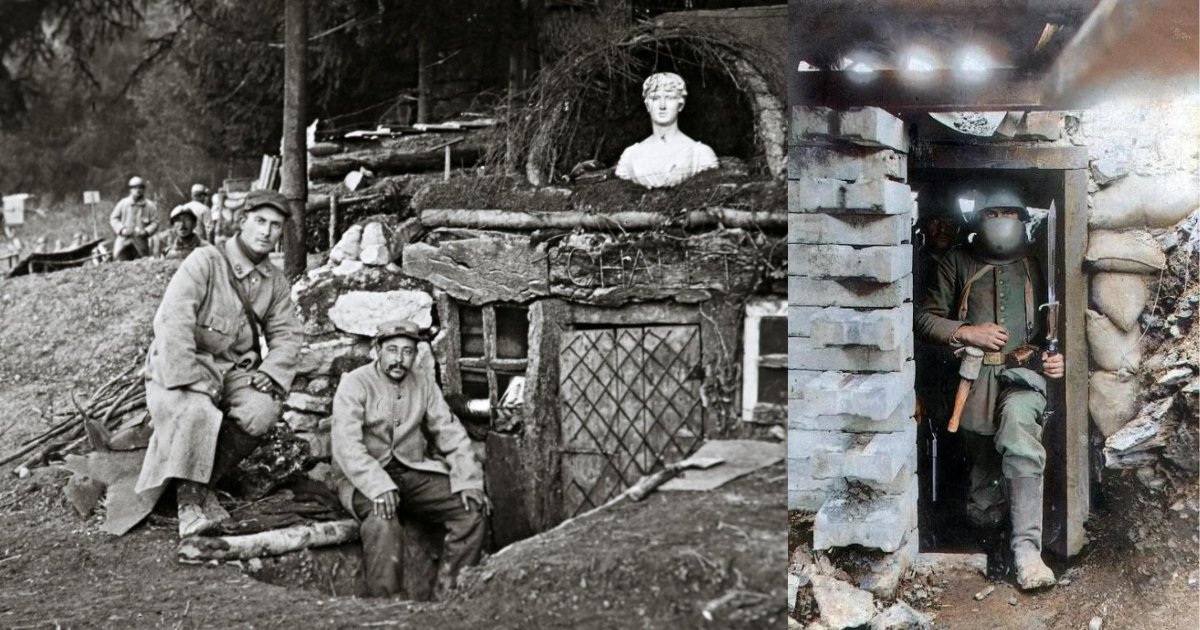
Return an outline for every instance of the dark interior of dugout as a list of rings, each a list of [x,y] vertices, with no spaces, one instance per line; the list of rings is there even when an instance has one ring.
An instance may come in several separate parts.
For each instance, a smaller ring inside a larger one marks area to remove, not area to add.
[[[918,420],[918,522],[921,552],[987,553],[989,572],[1001,576],[1006,565],[1007,531],[986,532],[973,527],[965,516],[969,487],[970,462],[962,433],[949,433],[946,428],[959,382],[958,361],[947,349],[923,344],[918,340],[915,348],[919,415]],[[914,309],[919,309],[936,271],[933,240],[924,231],[932,217],[943,217],[958,224],[954,246],[966,246],[971,228],[961,211],[963,199],[974,199],[976,193],[1000,185],[1017,190],[1030,208],[1048,208],[1054,200],[1061,221],[1066,200],[1065,170],[986,168],[910,168],[909,183],[917,194],[918,218],[913,228],[914,261]],[[1062,388],[1053,386],[1049,404],[1057,413],[1045,424],[1043,438],[1047,453],[1045,485],[1043,539],[1046,550],[1060,549],[1066,506],[1063,489],[1066,458]],[[1046,240],[1044,220],[1035,226],[1030,256],[1045,273]],[[1063,248],[1058,247],[1058,270],[1064,269]],[[1047,296],[1037,296],[1039,306]]]
[[[709,145],[719,157],[740,157],[753,170],[765,169],[765,160],[759,159],[754,125],[756,117],[749,98],[739,83],[732,52],[689,42],[685,37],[657,39],[638,45],[632,52],[633,64],[619,69],[598,60],[579,68],[581,88],[565,107],[578,107],[576,122],[558,141],[555,169],[557,173],[569,172],[574,165],[589,159],[598,159],[607,167],[615,167],[623,149],[650,136],[651,124],[642,96],[642,84],[645,78],[656,72],[674,72],[686,81],[688,95],[679,119],[679,129],[691,138]]]

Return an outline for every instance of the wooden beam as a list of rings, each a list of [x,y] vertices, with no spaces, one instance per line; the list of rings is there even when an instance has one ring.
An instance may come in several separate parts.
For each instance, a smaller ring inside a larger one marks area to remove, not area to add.
[[[1063,555],[1072,556],[1080,552],[1086,541],[1084,526],[1090,512],[1089,422],[1088,403],[1088,354],[1085,330],[1085,313],[1088,306],[1088,275],[1081,272],[1088,239],[1087,218],[1087,193],[1088,173],[1085,169],[1067,170],[1064,179],[1064,211],[1059,230],[1063,264],[1061,331],[1060,335],[1067,368],[1063,391],[1065,418],[1065,528],[1062,548],[1054,550]]]
[[[1046,109],[1042,103],[1042,87],[1037,78],[1011,69],[994,69],[984,81],[965,82],[949,70],[942,70],[919,73],[906,73],[895,70],[884,70],[867,73],[847,71],[815,71],[793,72],[789,84],[790,102],[795,105],[823,106],[839,109],[870,106],[879,107],[895,114],[908,112],[1034,110]]]
[[[1066,170],[1088,168],[1088,148],[1080,146],[1049,146],[1044,142],[1012,142],[1008,143],[967,144],[961,143],[923,143],[916,146],[909,158],[912,168],[965,169],[979,169],[984,168]]]
[[[1052,66],[1045,80],[1045,102],[1057,106],[1076,108],[1092,104],[1113,96],[1144,93],[1163,97],[1166,93],[1195,94],[1200,91],[1200,5],[1194,0],[1160,0],[1137,2],[1118,0],[1102,0]]]

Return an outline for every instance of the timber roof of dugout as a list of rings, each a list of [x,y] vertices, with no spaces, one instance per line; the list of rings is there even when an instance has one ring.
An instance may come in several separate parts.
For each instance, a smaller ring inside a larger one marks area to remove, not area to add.
[[[1166,95],[1200,93],[1200,9],[1196,0],[1162,0],[1155,2],[1131,2],[1123,0],[808,0],[789,4],[789,102],[834,107],[879,106],[894,112],[913,111],[1072,109],[1090,106],[1117,93]],[[921,46],[936,59],[949,60],[967,44],[981,48],[995,64],[985,80],[972,84],[955,75],[945,61],[918,83],[897,70],[906,52]],[[843,67],[846,58],[868,59],[877,70],[871,81]],[[798,71],[801,61],[818,70]]]

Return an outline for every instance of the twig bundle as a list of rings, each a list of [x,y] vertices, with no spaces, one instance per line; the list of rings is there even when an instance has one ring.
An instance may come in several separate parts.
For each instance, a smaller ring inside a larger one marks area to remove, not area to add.
[[[146,408],[144,382],[137,363],[96,389],[82,406],[72,392],[71,401],[76,410],[54,415],[60,420],[47,430],[28,440],[16,450],[0,458],[0,466],[21,460],[14,472],[48,464],[51,457],[71,452],[87,441],[86,423],[90,421],[108,431],[115,430],[127,417]]]

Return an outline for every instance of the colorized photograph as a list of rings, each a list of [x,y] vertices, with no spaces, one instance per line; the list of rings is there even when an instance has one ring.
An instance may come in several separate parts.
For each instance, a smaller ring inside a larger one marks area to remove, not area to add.
[[[788,586],[790,629],[1188,629],[1200,626],[1198,439],[1200,256],[1200,10],[1193,1],[1066,0],[1047,2],[808,0],[789,3]]]

